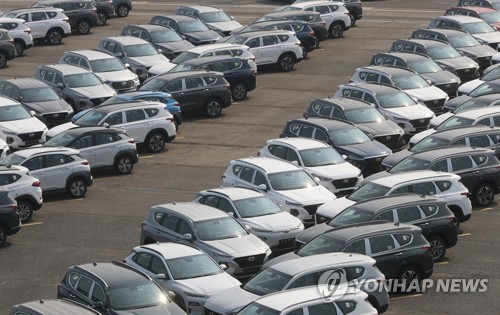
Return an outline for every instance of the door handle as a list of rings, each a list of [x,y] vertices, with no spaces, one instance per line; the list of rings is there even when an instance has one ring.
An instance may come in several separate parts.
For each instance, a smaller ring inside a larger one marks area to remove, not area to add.
[[[395,256],[400,256],[404,253],[400,252],[395,254],[393,255]]]
[[[480,172],[478,171],[474,171],[473,174],[478,174]]]
[[[73,294],[69,294],[70,299],[71,298],[75,298],[75,295]]]
[[[425,223],[419,224],[419,226],[426,226],[430,223],[427,222]]]

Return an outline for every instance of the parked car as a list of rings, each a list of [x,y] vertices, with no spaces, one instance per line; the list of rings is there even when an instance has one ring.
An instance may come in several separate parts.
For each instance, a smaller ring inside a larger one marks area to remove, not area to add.
[[[306,172],[298,166],[292,163],[272,158],[264,157],[252,157],[230,161],[227,168],[222,176],[222,186],[227,187],[234,186],[257,189],[263,192],[269,197],[279,204],[283,209],[301,220],[306,225],[312,225],[317,208],[325,202],[336,199],[336,196],[324,187],[320,185]]]
[[[141,227],[141,235],[140,240],[141,244],[149,244],[157,242],[177,242],[182,244],[194,246],[205,252],[216,261],[227,266],[226,272],[237,278],[243,279],[251,276],[261,270],[262,266],[270,257],[272,252],[268,245],[256,236],[251,234],[230,215],[212,207],[196,203],[185,202],[164,204],[151,207]]]
[[[66,64],[53,64],[38,67],[35,72],[34,78],[43,82],[54,88],[55,91],[61,94],[64,100],[69,103],[74,110],[76,112],[99,105],[107,99],[117,94],[116,91],[106,84],[93,72],[79,66]]]
[[[458,6],[473,6],[490,7],[498,9],[500,9],[500,1],[496,0],[459,0],[458,2]]]
[[[148,245],[137,246],[133,248],[132,252],[124,259],[125,263],[145,273],[156,281],[164,291],[172,291],[175,295],[173,301],[178,304],[180,308],[186,311],[189,310],[190,314],[202,314],[205,301],[213,295],[225,290],[240,286],[242,283],[224,271],[223,267],[216,262],[211,257],[201,250],[191,246],[169,242],[167,243],[156,243]]]
[[[15,46],[15,42],[13,38],[8,32],[7,30],[1,29],[0,30],[0,69],[6,67],[7,64],[9,60],[11,60],[15,58],[17,53]]]
[[[222,37],[220,34],[215,31],[209,29],[203,22],[196,18],[191,16],[177,15],[161,15],[153,16],[150,21],[150,24],[155,24],[168,27],[183,35],[185,39],[192,43],[195,46],[214,43]]]
[[[106,25],[108,19],[113,16],[115,15],[115,10],[113,6],[113,0],[92,0],[92,2],[96,8],[97,18],[97,26],[101,26]]]
[[[20,220],[17,208],[17,204],[14,198],[9,195],[9,190],[5,189],[0,189],[0,247],[4,245],[6,241],[8,236],[13,235],[19,232],[21,228],[21,220]]]
[[[363,176],[359,168],[346,161],[344,157],[337,152],[332,146],[318,140],[303,138],[283,138],[267,140],[265,146],[258,152],[258,156],[270,157],[295,163],[313,177],[319,179],[319,183],[336,195],[341,195],[349,193],[358,188]]]
[[[211,30],[215,31],[223,36],[228,36],[230,32],[234,29],[242,26],[239,22],[235,21],[233,17],[229,15],[221,9],[217,7],[208,5],[185,5],[176,7],[175,14],[180,15],[190,16],[194,17],[198,19],[208,26]]]
[[[9,35],[14,39],[14,44],[16,51],[16,56],[22,55],[25,49],[30,49],[33,45],[33,38],[31,35],[31,29],[28,27],[23,19],[4,18],[0,18],[0,29],[4,29],[8,30]]]
[[[458,88],[457,95],[462,95],[471,93],[472,91],[480,85],[486,82],[498,79],[500,79],[500,67],[499,69],[500,64],[494,64],[489,67],[485,69],[480,77],[474,80],[461,84]]]
[[[256,190],[238,187],[223,187],[213,189],[205,190],[199,192],[193,202],[204,204],[218,209],[227,213],[232,216],[243,226],[266,243],[274,253],[279,252],[286,252],[292,250],[294,245],[295,236],[305,229],[301,220],[284,211],[280,206],[262,192]]]
[[[13,99],[19,102],[37,118],[45,124],[49,128],[62,123],[69,121],[74,112],[73,108],[51,87],[47,84],[41,81],[31,78],[15,78],[0,81],[0,94]]]
[[[42,299],[34,301],[26,302],[14,305],[11,310],[10,315],[51,315],[58,314],[55,312],[64,312],[65,315],[100,315],[100,313],[90,307],[80,303],[64,298],[60,299]]]
[[[17,9],[5,12],[1,17],[4,18],[19,18],[24,20],[26,25],[31,29],[31,35],[35,41],[45,41],[51,45],[58,45],[62,43],[63,38],[71,35],[71,27],[69,23],[69,18],[64,14],[62,9],[42,7],[40,8],[35,8]]]
[[[445,15],[457,15],[470,16],[482,19],[486,22],[496,30],[500,25],[500,14],[498,10],[494,8],[485,7],[477,6],[454,6],[449,8],[445,10]]]
[[[132,1],[130,0],[112,0],[112,3],[115,10],[115,15],[120,18],[127,17],[132,9]]]
[[[91,186],[93,181],[88,161],[80,156],[78,150],[70,148],[37,147],[18,151],[0,160],[0,165],[6,166],[11,165],[19,165],[28,169],[31,176],[38,178],[40,181],[40,186],[43,193],[65,191],[71,198],[81,198],[87,193],[87,187]]]

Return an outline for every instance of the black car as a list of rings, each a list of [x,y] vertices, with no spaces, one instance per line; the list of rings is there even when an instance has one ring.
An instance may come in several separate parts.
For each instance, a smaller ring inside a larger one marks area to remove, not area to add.
[[[0,69],[5,67],[6,66],[8,61],[14,59],[16,56],[16,49],[14,44],[14,40],[7,30],[3,29],[0,29]]]
[[[403,194],[392,196],[386,196],[359,202],[345,209],[332,219],[327,222],[318,219],[317,222],[324,222],[308,229],[298,234],[295,241],[295,245],[297,249],[315,237],[335,227],[366,222],[385,220],[393,222],[399,222],[411,224],[421,227],[423,236],[428,240],[431,246],[431,251],[434,261],[439,261],[443,259],[446,253],[446,249],[455,246],[457,242],[458,232],[455,216],[446,205],[446,200],[430,196],[411,194]]]
[[[216,56],[212,57],[196,58],[182,62],[170,70],[169,73],[181,72],[190,70],[203,69],[209,71],[223,72],[224,78],[229,82],[233,100],[238,101],[246,98],[248,92],[254,90],[256,87],[256,74],[254,68],[255,64],[252,66],[247,58],[236,56]]]
[[[169,27],[185,37],[185,39],[192,43],[195,46],[199,45],[208,44],[214,43],[222,37],[216,32],[211,30],[202,22],[196,18],[182,15],[169,15],[167,16],[153,16],[151,19],[150,24],[155,24]]]
[[[72,107],[51,87],[44,82],[31,78],[15,78],[0,81],[0,94],[9,97],[18,101],[29,111],[35,112],[34,116],[46,124],[50,128],[63,123],[70,121],[74,111]]]
[[[7,236],[13,235],[20,231],[21,227],[21,223],[17,209],[17,204],[16,200],[12,198],[9,194],[9,190],[0,189],[0,247],[6,242]]]
[[[194,47],[195,46],[186,40],[174,30],[168,27],[149,24],[138,24],[136,25],[130,24],[123,27],[121,35],[124,36],[134,36],[145,40],[153,44],[155,48],[160,49],[165,56],[171,60],[186,50]]]
[[[433,259],[430,245],[423,235],[420,227],[403,223],[395,223],[384,221],[374,221],[331,228],[306,243],[298,250],[275,258],[268,262],[267,266],[280,262],[306,256],[336,252],[358,253],[370,256],[376,260],[376,265],[387,279],[397,279],[409,281],[420,281],[431,276],[433,272]]]
[[[63,298],[61,299],[42,299],[18,304],[13,306],[11,310],[10,315],[53,315],[57,314],[72,315],[100,315],[100,313],[90,307],[85,305],[68,299]]]
[[[381,143],[372,139],[356,126],[349,122],[336,119],[311,118],[309,119],[301,119],[289,120],[279,137],[299,137],[310,138],[322,141],[332,146],[341,154],[347,156],[347,161],[361,170],[365,176],[377,172],[380,167],[380,162],[391,153],[390,149]]]
[[[108,19],[108,18],[112,17],[115,13],[114,6],[113,8],[112,0],[92,0],[92,4],[96,7],[97,19],[97,26],[102,26],[106,24]]]
[[[186,313],[175,304],[161,288],[146,274],[123,263],[117,261],[110,263],[88,263],[69,267],[62,281],[58,286],[57,297],[70,299],[90,306],[104,315],[131,313],[136,315],[155,314],[185,315]]]
[[[388,119],[381,113],[366,101],[343,97],[330,97],[322,99],[314,99],[303,114],[304,118],[318,117],[325,118],[334,118],[348,121],[354,124],[369,136],[385,145],[394,152],[402,150],[406,146],[406,142],[404,138],[404,130],[394,122]]]
[[[362,19],[363,15],[362,1],[360,0],[345,0],[343,1],[345,6],[348,10],[350,14],[351,20],[351,27],[354,26],[356,21]]]
[[[223,108],[230,106],[232,103],[232,96],[229,82],[224,77],[222,73],[218,72],[195,70],[182,72],[170,73],[153,77],[149,79],[141,86],[140,91],[155,91],[168,92],[179,104],[183,112],[190,110],[196,110],[201,111],[209,117],[216,117],[220,115]]]

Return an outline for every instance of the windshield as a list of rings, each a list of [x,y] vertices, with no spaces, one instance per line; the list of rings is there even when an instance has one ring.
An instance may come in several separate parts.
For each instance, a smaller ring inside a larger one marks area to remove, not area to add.
[[[5,18],[16,18],[17,13],[7,13],[9,12],[5,13],[1,15],[0,16],[0,17]]]
[[[173,73],[176,72],[188,71],[191,70],[196,69],[196,67],[192,65],[184,63],[180,64],[179,64],[170,70],[169,72]]]
[[[492,12],[490,13],[484,13],[480,14],[481,19],[490,24],[492,23],[496,23],[500,22],[500,12]]]
[[[231,21],[231,19],[225,12],[221,11],[214,11],[216,12],[211,12],[201,13],[201,20],[206,23],[210,23],[223,22]]]
[[[221,218],[212,219],[201,221],[194,223],[195,228],[198,236],[201,240],[206,241],[234,238],[244,236],[248,234],[246,230],[234,219],[231,217],[225,217]]]
[[[250,279],[242,288],[247,291],[260,296],[266,295],[271,293],[283,290],[284,288],[292,278],[292,276],[276,270],[271,267],[260,272]]]
[[[497,66],[497,67],[488,72],[489,73],[484,74],[481,80],[485,81],[489,81],[500,78],[500,66]]]
[[[356,202],[360,201],[384,196],[389,192],[390,188],[390,187],[385,186],[371,182],[369,182],[360,187],[347,197],[351,200]]]
[[[383,108],[393,108],[406,107],[411,106],[416,104],[415,102],[410,96],[403,92],[399,91],[396,91],[392,93],[381,94],[377,96],[378,101],[380,106]]]
[[[184,51],[176,57],[171,61],[170,62],[175,64],[179,64],[185,61],[197,58],[200,54],[187,51]]]
[[[471,126],[474,122],[474,120],[469,118],[461,117],[455,115],[449,118],[436,127],[436,130],[443,130],[460,127],[467,126]]]
[[[404,75],[402,76],[394,76],[393,79],[395,86],[396,86],[403,90],[412,89],[416,89],[430,86],[428,82],[425,81],[421,76],[417,75]]]
[[[453,113],[457,114],[458,113],[466,111],[480,108],[484,107],[488,107],[492,102],[491,100],[483,99],[473,98],[458,107],[453,110]]]
[[[344,242],[339,241],[327,236],[323,234],[316,237],[307,243],[297,251],[297,255],[304,257],[305,256],[338,252],[343,248]]]
[[[448,39],[451,45],[455,48],[473,47],[482,45],[471,35],[467,34],[462,34],[464,35],[449,37]]]
[[[462,23],[464,29],[469,33],[472,34],[476,34],[489,33],[496,32],[488,23],[481,21],[481,22]]]
[[[437,63],[432,60],[424,60],[426,61],[421,61],[407,62],[407,64],[408,68],[420,74],[430,73],[434,73],[443,71],[443,70]]]
[[[280,311],[278,311],[262,305],[256,302],[254,302],[248,305],[238,312],[238,315],[280,315]]]
[[[184,41],[183,40],[179,35],[178,33],[174,31],[170,31],[162,30],[163,31],[151,32],[151,37],[153,42],[156,43],[166,43],[171,42]]]
[[[470,97],[474,97],[483,95],[496,93],[500,93],[500,82],[485,82],[476,88],[468,94]]]
[[[421,170],[425,170],[429,168],[430,162],[428,161],[413,157],[412,158],[411,156],[404,159],[395,165],[390,169],[390,173],[399,173],[403,172]]]
[[[87,87],[91,86],[102,85],[103,84],[94,73],[80,73],[82,74],[68,75],[65,78],[65,79],[67,83],[68,87],[72,88]]]
[[[79,126],[95,126],[99,124],[99,123],[106,115],[105,113],[97,111],[98,110],[90,110],[75,121],[74,124],[78,125]]]
[[[247,39],[248,38],[244,37],[235,36],[230,38],[226,41],[226,43],[237,44],[244,44]]]
[[[340,146],[360,144],[364,143],[371,142],[371,140],[364,132],[357,128],[351,128],[347,129],[329,130],[328,133],[330,137],[335,145]]]
[[[341,155],[337,151],[331,147],[324,147],[320,148],[316,148],[298,151],[302,159],[303,163],[305,167],[316,167],[330,165],[335,165],[345,163],[345,161]]]
[[[349,207],[340,213],[329,222],[328,225],[335,227],[349,224],[353,224],[367,222],[372,221],[374,217],[374,212],[364,210],[353,207]]]
[[[429,47],[427,51],[430,57],[435,60],[444,59],[458,58],[461,57],[460,53],[452,47],[450,46],[445,45],[438,47],[430,48]]]
[[[192,20],[194,21],[189,21],[179,22],[178,24],[179,30],[183,33],[195,32],[199,32],[208,31],[209,30],[206,25],[202,22],[198,20]]]
[[[130,57],[135,57],[148,56],[157,55],[159,54],[154,47],[150,44],[146,43],[144,44],[129,45],[124,47],[127,56]]]
[[[64,132],[61,132],[52,138],[44,144],[42,145],[44,146],[55,147],[60,146],[67,147],[71,142],[77,138],[77,135]]]
[[[262,196],[258,197],[250,198],[238,200],[233,201],[234,204],[241,218],[248,218],[261,216],[270,215],[282,212],[282,210],[276,203],[266,196]]]
[[[166,86],[167,82],[164,81],[164,80],[156,78],[154,78],[144,83],[139,90],[152,91],[161,91]]]
[[[118,71],[126,69],[124,65],[118,60],[114,58],[108,58],[106,59],[94,60],[90,61],[90,66],[93,72],[107,72]]]
[[[268,174],[269,181],[272,188],[277,191],[288,190],[301,189],[314,187],[318,185],[305,171],[301,170],[296,170],[294,171],[290,171],[275,173]]]
[[[381,122],[386,120],[384,116],[375,108],[357,108],[355,109],[346,110],[344,113],[347,120],[355,124],[365,124],[370,123]]]
[[[435,148],[444,147],[449,145],[449,141],[435,137],[431,136],[428,136],[413,146],[410,151],[415,153],[421,151]]]
[[[14,153],[12,153],[0,161],[0,165],[20,165],[22,162],[26,160],[26,158],[18,155]]]
[[[25,119],[32,118],[31,114],[21,105],[19,104],[14,104],[16,105],[1,106],[0,109],[0,122],[19,120]]]
[[[129,310],[150,307],[169,303],[164,292],[153,282],[144,280],[145,281],[137,281],[109,288],[109,298],[112,310]]]
[[[172,275],[172,280],[179,280],[188,279],[213,275],[218,274],[224,272],[211,258],[204,254],[189,256],[166,260],[166,263]]]
[[[21,90],[21,95],[22,101],[26,103],[37,102],[41,102],[59,100],[60,98],[58,94],[51,88],[50,87],[47,87],[43,88],[35,88],[31,89]]]

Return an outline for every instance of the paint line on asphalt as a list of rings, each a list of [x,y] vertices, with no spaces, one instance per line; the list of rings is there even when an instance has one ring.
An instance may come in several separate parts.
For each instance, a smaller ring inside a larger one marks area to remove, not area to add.
[[[490,207],[491,208],[487,208],[479,210],[481,212],[490,211],[494,209]]]
[[[139,159],[145,159],[152,158],[155,156],[153,155],[148,155],[146,156],[139,156]]]
[[[85,198],[79,198],[77,199],[73,199],[61,201],[47,202],[44,201],[44,204],[52,204],[65,203],[75,201],[75,200],[80,201],[84,199]]]
[[[22,224],[22,227],[25,227],[30,226],[43,224],[43,222],[31,222],[33,223]]]
[[[464,233],[457,235],[460,237],[465,236],[469,236],[472,234],[470,233]]]
[[[413,295],[408,295],[399,297],[391,298],[388,300],[393,301],[403,299],[413,298],[422,296],[422,294],[411,294]]]
[[[434,265],[443,265],[448,264],[448,262],[435,262]]]

